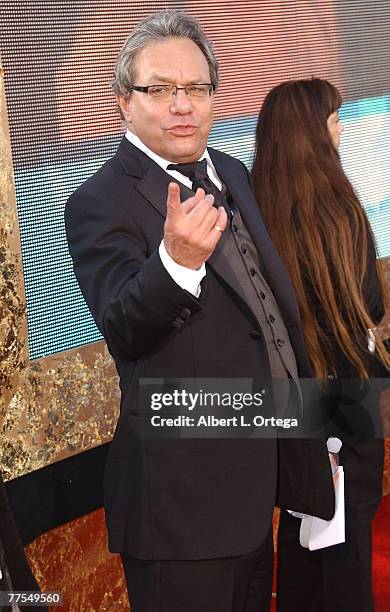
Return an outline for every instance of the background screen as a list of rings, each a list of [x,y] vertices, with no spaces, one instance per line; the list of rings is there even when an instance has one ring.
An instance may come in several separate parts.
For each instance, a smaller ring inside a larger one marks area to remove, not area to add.
[[[209,144],[237,157],[250,167],[258,111],[265,95],[270,88],[283,80],[316,76],[327,78],[340,88],[344,101],[340,114],[345,127],[341,150],[342,162],[366,209],[377,240],[380,256],[390,256],[390,72],[388,66],[390,54],[390,5],[389,1],[325,0],[318,2],[300,0],[258,1],[217,0],[192,2],[68,1],[0,1],[0,49],[4,68],[22,248],[28,315],[30,358],[36,358],[95,341],[100,337],[75,281],[65,239],[63,212],[67,197],[115,152],[122,133],[120,120],[110,86],[116,55],[135,23],[152,12],[164,8],[180,8],[198,17],[214,45],[221,68],[221,83],[217,98],[215,124]]]

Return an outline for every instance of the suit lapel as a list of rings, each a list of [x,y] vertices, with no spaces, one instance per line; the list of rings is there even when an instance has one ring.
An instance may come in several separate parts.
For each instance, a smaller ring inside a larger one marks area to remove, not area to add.
[[[126,174],[140,178],[134,185],[135,189],[149,202],[153,205],[160,214],[165,218],[166,216],[166,205],[168,186],[171,181],[179,184],[181,199],[184,200],[193,195],[192,191],[184,185],[169,175],[156,163],[136,147],[124,136],[117,151],[116,157]]]
[[[149,166],[144,176],[134,187],[166,218],[166,203],[169,183],[174,182],[178,184],[180,188],[180,196],[182,201],[190,197],[193,193],[191,190],[181,183],[167,174],[162,168],[153,162],[152,163],[154,164]]]

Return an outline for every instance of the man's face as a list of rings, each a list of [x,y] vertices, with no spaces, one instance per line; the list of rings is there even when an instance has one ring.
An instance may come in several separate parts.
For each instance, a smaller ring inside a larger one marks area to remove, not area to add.
[[[151,150],[165,159],[175,163],[186,163],[197,160],[205,150],[209,133],[212,125],[213,93],[205,99],[197,100],[189,99],[184,90],[180,90],[167,101],[153,100],[146,93],[133,91],[128,99],[118,98],[121,109],[127,121],[129,129]],[[174,84],[180,86],[199,83],[210,83],[210,74],[207,60],[199,48],[192,40],[185,38],[170,38],[164,41],[152,43],[139,52],[134,67],[134,84],[140,86],[163,84]]]

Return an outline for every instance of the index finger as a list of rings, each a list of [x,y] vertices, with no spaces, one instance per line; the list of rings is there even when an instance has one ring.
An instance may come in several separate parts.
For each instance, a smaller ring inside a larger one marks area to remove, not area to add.
[[[168,186],[167,203],[167,215],[174,216],[181,212],[180,189],[178,183],[170,182]]]

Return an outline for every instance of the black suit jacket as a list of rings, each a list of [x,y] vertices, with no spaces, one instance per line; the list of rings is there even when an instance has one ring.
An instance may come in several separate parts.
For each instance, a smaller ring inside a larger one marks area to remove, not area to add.
[[[147,156],[123,138],[116,155],[72,195],[66,207],[66,229],[75,272],[82,292],[116,362],[122,394],[120,415],[110,452],[105,479],[105,504],[111,550],[149,559],[190,559],[228,556],[242,554],[258,547],[269,531],[278,485],[280,502],[330,519],[334,508],[333,491],[325,443],[317,440],[283,440],[279,447],[279,474],[277,469],[278,447],[275,439],[214,439],[158,440],[141,436],[142,407],[139,403],[139,378],[258,378],[270,373],[265,343],[253,331],[261,331],[251,310],[237,292],[234,279],[224,267],[219,254],[223,246],[223,237],[207,264],[207,273],[200,300],[176,285],[162,264],[157,250],[163,236],[167,188],[171,178]],[[265,274],[278,303],[292,342],[301,376],[309,375],[296,301],[291,283],[266,231],[251,190],[246,169],[242,163],[220,152],[209,150],[217,171],[237,204],[259,252]],[[181,186],[183,198],[188,197],[188,190]]]

